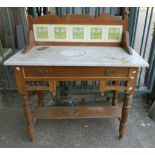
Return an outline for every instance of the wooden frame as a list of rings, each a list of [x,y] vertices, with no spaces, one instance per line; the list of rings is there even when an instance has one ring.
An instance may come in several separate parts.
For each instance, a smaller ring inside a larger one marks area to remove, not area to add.
[[[19,92],[23,98],[23,105],[26,118],[28,131],[31,141],[34,142],[35,140],[35,124],[38,119],[51,119],[86,118],[111,118],[116,117],[120,118],[119,138],[122,138],[125,133],[125,131],[127,124],[127,119],[132,97],[134,93],[138,71],[138,67],[118,67],[114,66],[110,67],[93,67],[67,66],[69,67],[61,66],[14,66],[14,70],[16,78],[17,85]],[[127,17],[123,20],[121,20],[108,14],[104,13],[98,17],[94,18],[87,15],[71,15],[64,17],[59,18],[58,16],[52,15],[40,17],[34,20],[29,15],[28,20],[29,25],[28,46],[22,52],[27,52],[34,46],[39,45],[46,46],[51,45],[68,46],[84,46],[121,46],[130,54],[132,54],[131,50],[129,46],[129,36],[127,32],[128,21]],[[119,25],[123,25],[123,38],[121,43],[100,43],[96,42],[92,43],[70,42],[35,42],[33,34],[33,24],[52,24],[50,23],[59,24],[92,24]],[[100,106],[96,106],[90,107],[91,106],[69,107],[45,107],[43,101],[43,91],[48,90],[54,96],[56,92],[55,81],[66,81],[68,80],[72,81],[77,80],[99,80],[99,89],[102,96],[106,90],[113,90],[113,97],[112,106],[104,107]],[[38,97],[38,107],[32,111],[30,103],[28,96],[28,91],[35,91]],[[125,99],[123,107],[118,105],[118,98],[120,89],[125,91]],[[37,85],[34,84],[37,83]]]
[[[132,51],[130,50],[129,43],[129,36],[127,32],[128,26],[128,19],[126,16],[124,20],[121,20],[117,17],[112,16],[106,13],[104,13],[99,16],[99,17],[94,18],[88,15],[71,15],[60,17],[59,17],[55,15],[48,15],[34,19],[33,20],[31,16],[28,16],[29,31],[28,38],[28,48],[27,46],[24,50],[23,48],[23,54],[35,45],[38,46],[55,46],[59,45],[64,46],[118,46],[122,47],[130,54],[132,54]],[[79,42],[42,42],[34,41],[33,28],[33,24],[70,24],[74,25],[78,24],[83,25],[121,25],[123,26],[123,30],[122,41],[120,42]],[[30,43],[31,41],[31,45]]]
[[[96,74],[94,74],[93,68],[89,67],[85,67],[85,72],[86,72],[84,76],[82,76],[83,72],[79,72],[83,70],[83,67],[72,67],[76,72],[76,68],[79,74],[75,74],[69,75],[72,71],[70,67],[63,67],[63,71],[61,67],[54,67],[39,67],[23,67],[14,67],[18,89],[20,94],[23,96],[23,104],[27,122],[28,126],[28,133],[33,143],[35,139],[35,124],[37,119],[53,119],[84,118],[110,118],[117,117],[121,120],[119,133],[119,138],[122,138],[125,133],[125,129],[127,124],[127,119],[133,93],[134,93],[136,82],[138,72],[138,68],[135,67],[133,68],[107,67],[98,67],[94,70],[96,70]],[[89,107],[91,106],[73,107],[44,107],[42,91],[46,90],[50,91],[53,96],[56,92],[55,81],[65,81],[67,80],[99,80],[100,85],[99,89],[102,95],[104,91],[109,90],[114,90],[114,94],[113,98],[112,105],[107,107],[97,106]],[[28,97],[28,91],[36,91],[38,98],[38,107],[32,111]],[[125,101],[122,108],[121,106],[117,105],[118,99],[118,94],[119,90],[125,90]],[[47,81],[49,85],[43,86],[27,85],[27,82],[43,81]],[[117,85],[109,85],[106,81],[115,81]],[[52,76],[47,70],[49,69],[53,71],[57,74]],[[126,84],[122,86],[121,81],[126,82]],[[103,76],[99,75],[101,74],[100,70],[103,70]],[[68,70],[68,77],[66,77],[66,70]],[[59,69],[62,71],[60,75],[58,71]],[[108,72],[112,70],[115,72]],[[42,71],[40,75],[40,70]]]

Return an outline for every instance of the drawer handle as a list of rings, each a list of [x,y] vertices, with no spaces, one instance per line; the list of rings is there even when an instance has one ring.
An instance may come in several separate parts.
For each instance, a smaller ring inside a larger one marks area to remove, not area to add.
[[[48,74],[48,70],[39,70],[38,73],[39,76],[44,76]]]
[[[106,70],[105,73],[105,75],[110,76],[111,76],[115,73],[114,72],[113,70]]]

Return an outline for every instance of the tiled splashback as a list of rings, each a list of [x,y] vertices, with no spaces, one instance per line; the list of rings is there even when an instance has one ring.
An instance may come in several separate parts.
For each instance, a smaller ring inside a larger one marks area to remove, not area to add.
[[[123,26],[121,25],[71,25],[53,24],[34,24],[33,27],[35,39],[35,41],[46,41],[65,42],[121,42],[122,38],[122,36]]]

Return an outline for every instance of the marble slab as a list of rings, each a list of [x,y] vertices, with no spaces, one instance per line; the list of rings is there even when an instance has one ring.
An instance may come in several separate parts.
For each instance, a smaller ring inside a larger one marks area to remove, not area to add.
[[[132,67],[148,67],[149,65],[137,52],[133,50],[133,54],[129,55],[123,48],[119,47],[104,47],[90,46],[92,47],[86,46],[46,46],[48,47],[42,49],[42,47],[40,46],[36,46],[31,49],[31,50],[24,54],[20,51],[18,52],[14,55],[4,62],[4,65],[17,66],[101,66]]]

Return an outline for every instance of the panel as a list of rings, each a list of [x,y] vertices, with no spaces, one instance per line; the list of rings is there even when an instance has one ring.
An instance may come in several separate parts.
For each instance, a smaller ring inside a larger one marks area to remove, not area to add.
[[[107,25],[106,28],[106,32],[105,30],[106,34],[106,38],[105,41],[108,42],[121,42],[122,38],[122,34],[123,26],[121,25]]]
[[[123,68],[105,67],[24,67],[24,71],[25,77],[53,77],[57,78],[60,77],[62,78],[67,77],[71,78],[72,77],[88,77],[86,78],[93,77],[128,77],[128,68]]]
[[[63,41],[64,42],[69,41],[69,29],[67,25],[57,24],[52,25],[50,27],[51,31],[51,35],[50,33],[52,39],[50,40],[52,41],[56,41],[58,42],[61,41],[59,42]]]
[[[70,37],[70,41],[73,42],[87,42],[87,38],[88,39],[87,37],[87,32],[88,34],[87,29],[88,26],[86,25],[69,25]]]
[[[79,106],[75,107],[40,107],[36,109],[35,109],[33,114],[34,118],[39,119],[60,119],[83,118],[108,118],[119,117],[121,116],[121,112],[122,108],[121,106],[110,106],[106,107],[100,106]]]
[[[58,24],[34,24],[33,27],[34,27],[34,31],[35,41],[45,41],[64,42],[116,42],[121,42],[122,38],[122,34],[123,26],[121,25],[76,25]]]
[[[50,25],[48,24],[34,24],[33,27],[34,33],[35,41],[51,41],[50,36]]]
[[[88,28],[88,42],[104,42],[105,40],[105,36],[106,38],[105,33],[105,26],[103,25],[89,25]]]

